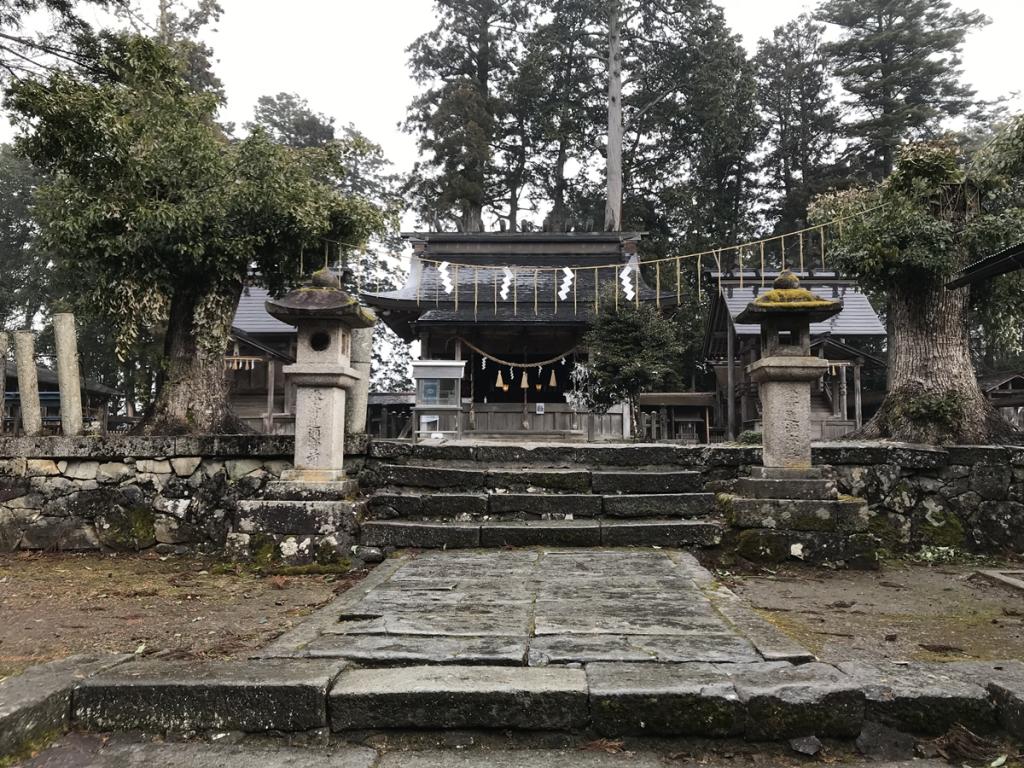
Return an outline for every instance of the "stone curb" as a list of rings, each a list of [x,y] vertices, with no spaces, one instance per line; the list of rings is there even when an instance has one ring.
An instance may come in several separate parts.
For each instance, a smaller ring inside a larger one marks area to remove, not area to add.
[[[15,754],[33,741],[66,731],[72,719],[72,690],[82,681],[131,659],[131,655],[102,654],[98,655],[78,655],[32,667],[19,675],[0,681],[0,758]]]
[[[82,681],[74,691],[71,709],[75,726],[105,730],[184,731],[224,730],[297,732],[328,727],[335,731],[472,728],[531,731],[583,731],[610,738],[631,735],[741,737],[755,742],[813,736],[847,739],[856,737],[868,721],[912,733],[934,736],[957,722],[987,733],[1001,726],[1019,739],[1024,725],[1024,663],[871,664],[852,662],[838,666],[814,662],[794,666],[788,662],[704,663],[599,662],[578,666],[419,666],[357,668],[338,660],[301,658],[237,662],[192,663],[145,661],[122,665]]]

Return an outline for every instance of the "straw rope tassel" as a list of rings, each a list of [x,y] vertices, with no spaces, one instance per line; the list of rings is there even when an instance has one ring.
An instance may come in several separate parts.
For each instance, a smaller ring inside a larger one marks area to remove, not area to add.
[[[661,307],[661,303],[660,299],[661,291],[661,268],[660,261],[656,263],[656,306],[659,310]]]
[[[474,320],[476,320],[478,316],[479,292],[479,273],[478,268],[474,267]]]
[[[577,270],[573,269],[573,305],[574,315],[578,315],[577,301],[577,297],[578,275]]]
[[[435,271],[438,272],[438,278],[435,282],[435,307],[439,306],[440,277],[439,263],[435,262],[434,265]]]
[[[765,283],[765,245],[763,239],[760,243],[760,255],[761,277],[761,286],[764,287]]]
[[[717,269],[717,288],[720,294],[721,290],[721,277],[722,273],[721,260],[721,249],[718,249],[715,254],[716,263]]]
[[[614,304],[615,312],[618,313],[619,305],[618,294],[619,296],[619,287],[620,283],[619,276],[616,269],[613,273],[613,281],[615,288],[615,302]]]
[[[498,270],[494,270],[493,291],[494,313],[497,317],[498,309],[498,278],[499,274],[501,274]]]
[[[739,288],[742,290],[744,286],[744,261],[743,256],[744,252],[744,248],[737,248],[737,256],[739,272]]]
[[[599,270],[596,266],[594,269],[594,309],[595,315],[599,313]]]
[[[800,272],[803,273],[804,271],[804,235],[802,231],[799,235],[799,258]]]
[[[554,269],[552,274],[553,280],[552,279],[553,296],[554,310],[556,317],[558,312],[558,286],[559,288],[558,271]]]
[[[826,270],[826,236],[825,227],[823,226],[819,228],[820,235],[821,263],[822,272]]]
[[[638,309],[640,305],[640,296],[641,274],[639,262],[637,262],[637,266],[636,273],[635,277],[636,285],[634,293],[635,299],[635,305]]]
[[[512,270],[513,274],[513,300],[514,316],[517,316],[518,306],[518,276],[514,270]]]
[[[786,268],[785,235],[780,236],[781,265],[782,269],[784,272]]]
[[[459,281],[459,266],[455,264],[454,269],[454,308],[457,314],[459,303],[460,284]]]

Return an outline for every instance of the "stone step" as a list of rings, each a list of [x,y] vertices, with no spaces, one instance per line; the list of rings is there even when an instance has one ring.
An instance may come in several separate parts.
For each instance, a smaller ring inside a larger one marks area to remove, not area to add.
[[[868,530],[870,519],[868,503],[861,499],[850,498],[831,500],[816,500],[747,498],[722,493],[718,498],[718,502],[727,520],[735,527],[743,529],[767,529],[847,533],[862,533]]]
[[[278,480],[269,482],[264,490],[263,498],[269,500],[326,501],[337,501],[353,499],[359,492],[358,481],[352,479],[342,481],[313,483],[284,481]]]
[[[834,500],[839,498],[835,480],[823,479],[797,479],[741,478],[736,481],[734,488],[736,495],[756,499]]]
[[[557,731],[581,730],[589,721],[587,679],[584,670],[559,667],[533,667],[482,666],[476,667],[421,666],[417,667],[353,670],[343,673],[331,691],[328,704],[330,725],[334,731],[371,730],[382,728],[422,729],[483,729]]]
[[[673,494],[694,492],[703,490],[704,481],[700,472],[687,470],[647,472],[643,471],[630,472],[622,471],[596,471],[591,472],[591,481],[593,492],[603,494]]]
[[[843,533],[763,529],[747,529],[739,531],[736,544],[736,552],[742,557],[753,562],[780,563],[789,560],[815,565],[836,565],[843,564],[854,569],[875,569],[879,567],[879,551],[882,544],[877,537],[866,533]]]
[[[362,545],[395,548],[464,548],[518,546],[657,546],[681,547],[688,546],[711,547],[720,543],[724,526],[719,522],[669,519],[622,520],[589,519],[585,520],[565,520],[450,522],[400,520],[366,521],[361,528]]]
[[[411,488],[447,490],[475,490],[498,489],[514,492],[533,491],[537,489],[569,494],[673,494],[695,492],[703,489],[703,479],[700,471],[686,470],[642,471],[594,470],[583,468],[541,467],[536,466],[491,468],[460,467],[426,464],[387,464],[379,467],[378,476],[383,486],[394,488]]]
[[[695,518],[705,516],[713,512],[715,505],[715,495],[711,493],[678,493],[674,494],[645,494],[607,495],[603,497],[603,515],[607,517],[628,518],[673,517]]]
[[[601,495],[583,494],[500,493],[395,493],[385,492],[372,495],[367,502],[367,518],[372,519],[416,519],[471,520],[493,519],[508,520],[527,519],[632,518],[696,518],[708,516],[715,509],[715,496],[709,493]]]
[[[790,664],[785,662],[737,661],[732,663],[628,661],[585,662],[583,667],[447,664],[358,668],[341,659],[313,658],[277,659],[187,662],[152,659],[126,662],[78,682],[70,697],[70,726],[83,730],[187,733],[221,731],[296,733],[329,727],[334,731],[480,729],[499,731],[576,731],[607,738],[650,736],[746,739],[752,741],[777,741],[806,736],[852,740],[871,722],[911,734],[937,736],[959,723],[981,734],[1003,730],[1020,738],[1023,665],[1018,661],[999,662]],[[652,643],[688,641],[680,638],[649,638]],[[417,639],[408,635],[395,638],[408,646]],[[518,645],[513,651],[521,665],[525,651]],[[491,646],[501,645],[506,638],[491,638]],[[464,638],[467,647],[483,638]]]
[[[73,693],[71,711],[77,727],[95,730],[191,731],[216,730],[256,732],[267,731],[303,731],[326,727],[327,722],[326,701],[329,688],[346,664],[335,660],[304,660],[270,659],[254,661],[173,662],[158,660],[132,662],[81,682]]]
[[[353,531],[357,528],[365,506],[365,502],[342,501],[244,500],[239,502],[237,531],[243,533],[259,533],[301,535],[308,534],[329,534],[341,531]]]

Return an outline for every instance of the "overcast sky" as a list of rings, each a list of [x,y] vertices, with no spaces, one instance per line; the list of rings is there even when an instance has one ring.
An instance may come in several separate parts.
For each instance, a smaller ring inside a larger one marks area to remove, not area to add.
[[[416,156],[414,142],[396,127],[417,89],[408,74],[405,49],[419,35],[433,26],[432,0],[220,0],[226,10],[216,33],[209,36],[218,57],[217,71],[225,83],[229,102],[224,118],[241,124],[248,119],[258,96],[286,91],[302,94],[316,110],[335,117],[339,124],[351,122],[381,146],[400,171],[410,168]],[[978,0],[962,7],[978,7],[994,22],[970,37],[964,54],[966,78],[988,99],[1020,89],[1024,84],[1019,74],[1019,31],[1024,28],[1024,4],[1018,0]],[[813,5],[803,0],[720,0],[730,24],[752,51],[758,39]]]

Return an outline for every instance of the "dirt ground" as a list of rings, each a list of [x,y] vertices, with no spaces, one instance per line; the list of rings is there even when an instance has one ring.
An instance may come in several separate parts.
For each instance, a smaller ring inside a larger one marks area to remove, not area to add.
[[[944,661],[968,659],[998,660],[1024,659],[1024,592],[984,580],[976,571],[993,565],[928,565],[896,561],[875,572],[851,571],[825,571],[792,567],[765,574],[740,576],[719,572],[719,578],[767,618],[827,662],[860,659]]]
[[[261,576],[245,571],[223,573],[216,561],[186,557],[161,558],[153,555],[54,554],[0,555],[0,678],[14,674],[29,666],[76,653],[91,651],[138,652],[149,654],[164,651],[178,657],[233,657],[262,646],[365,576],[366,570],[343,575]]]

